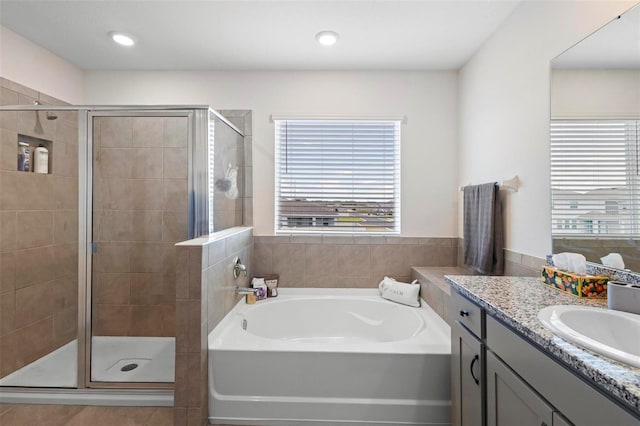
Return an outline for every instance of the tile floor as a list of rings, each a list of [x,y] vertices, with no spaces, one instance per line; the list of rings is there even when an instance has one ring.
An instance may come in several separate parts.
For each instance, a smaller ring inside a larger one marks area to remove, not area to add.
[[[123,407],[52,405],[8,404],[0,404],[0,425],[5,426],[173,426],[173,407]]]

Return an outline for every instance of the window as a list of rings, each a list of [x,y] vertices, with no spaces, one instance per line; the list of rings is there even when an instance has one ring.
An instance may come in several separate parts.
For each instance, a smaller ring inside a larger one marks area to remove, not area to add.
[[[400,233],[400,120],[275,120],[276,160],[276,231],[285,232]]]
[[[613,237],[640,237],[640,187],[639,164],[640,120],[551,120],[551,160],[552,212],[552,232],[554,236],[584,236],[595,235]]]

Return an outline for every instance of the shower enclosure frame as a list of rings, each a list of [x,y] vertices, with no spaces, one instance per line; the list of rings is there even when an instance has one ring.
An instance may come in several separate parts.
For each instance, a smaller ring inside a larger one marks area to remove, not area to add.
[[[94,244],[91,240],[93,221],[93,118],[122,116],[133,117],[188,117],[187,133],[188,193],[187,219],[189,240],[213,232],[213,215],[207,200],[214,195],[209,193],[209,149],[213,148],[209,124],[212,116],[222,121],[242,137],[243,133],[232,123],[207,105],[116,105],[112,106],[94,105],[14,105],[0,106],[0,111],[77,111],[78,115],[78,325],[77,383],[75,388],[48,387],[44,388],[34,387],[30,388],[6,386],[0,387],[0,391],[35,395],[44,392],[56,400],[55,395],[91,393],[109,394],[118,391],[124,391],[122,402],[129,401],[138,405],[144,405],[144,401],[139,399],[147,395],[172,396],[173,383],[144,382],[103,382],[91,380],[92,296],[91,284]],[[244,217],[244,202],[242,201],[242,217]],[[174,405],[168,403],[165,398],[164,405]]]

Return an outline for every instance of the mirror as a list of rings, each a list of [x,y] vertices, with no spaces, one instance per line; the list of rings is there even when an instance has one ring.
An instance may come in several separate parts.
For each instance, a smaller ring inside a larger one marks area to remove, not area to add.
[[[552,231],[553,253],[568,252],[582,253],[590,262],[601,263],[601,258],[611,253],[620,253],[626,269],[640,272],[640,7],[636,6],[551,61],[551,171]]]

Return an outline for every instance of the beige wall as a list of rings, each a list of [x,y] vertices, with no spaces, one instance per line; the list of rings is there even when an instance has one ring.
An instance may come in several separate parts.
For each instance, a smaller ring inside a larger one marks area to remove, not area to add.
[[[584,69],[553,69],[551,73],[551,117],[556,118],[636,118],[640,117],[640,70],[606,70]]]
[[[75,339],[77,334],[78,303],[77,230],[78,226],[77,167],[78,162],[77,117],[73,114],[56,110],[58,120],[46,120],[44,111],[38,114],[41,127],[36,126],[36,112],[0,112],[0,376],[4,376]],[[17,171],[18,133],[51,142],[51,173],[46,175]],[[34,100],[60,105],[61,101],[2,78],[0,92],[0,104],[33,104]]]
[[[253,116],[253,189],[254,231],[256,235],[274,235],[274,126],[270,118],[272,114],[368,116],[390,115],[407,117],[402,127],[401,170],[401,205],[402,237],[457,237],[457,131],[456,122],[457,72],[452,70],[441,71],[290,71],[256,72],[243,71],[223,72],[91,71],[86,73],[85,100],[89,103],[209,104],[216,108],[252,109]]]
[[[4,27],[0,26],[0,76],[7,79],[72,104],[84,104],[84,71],[69,62],[27,39]]]
[[[522,183],[519,192],[509,194],[506,198],[505,220],[506,232],[505,238],[506,248],[524,254],[542,258],[551,251],[550,187],[548,138],[550,110],[550,60],[636,3],[638,1],[573,1],[522,2],[514,12],[460,71],[458,83],[459,96],[458,181],[461,185],[506,179],[518,174]],[[460,222],[463,209],[458,208]]]

